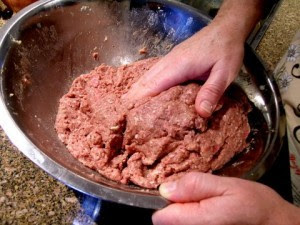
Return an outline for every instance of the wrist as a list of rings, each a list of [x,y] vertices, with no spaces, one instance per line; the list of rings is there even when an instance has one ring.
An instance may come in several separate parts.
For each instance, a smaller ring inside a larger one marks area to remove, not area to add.
[[[215,18],[213,19],[212,24],[216,24],[223,27],[223,30],[229,34],[243,40],[245,42],[250,33],[254,28],[258,21],[261,16],[261,10],[264,0],[225,0]]]
[[[244,29],[238,28],[240,27],[233,24],[228,21],[216,19],[214,19],[209,26],[216,32],[217,37],[222,38],[222,40],[229,40],[232,44],[237,45],[241,45],[243,46],[247,38],[248,34]]]

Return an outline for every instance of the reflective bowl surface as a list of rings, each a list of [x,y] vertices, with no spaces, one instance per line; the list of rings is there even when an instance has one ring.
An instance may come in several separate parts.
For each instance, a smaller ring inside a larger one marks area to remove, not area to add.
[[[102,63],[118,66],[129,63],[147,57],[163,55],[170,51],[172,47],[189,37],[209,23],[210,19],[200,12],[186,5],[173,1],[162,0],[144,1],[134,0],[115,1],[107,0],[78,1],[72,0],[42,0],[31,5],[18,13],[5,25],[0,34],[0,123],[12,142],[30,159],[41,168],[62,182],[74,188],[90,195],[112,201],[135,206],[155,209],[163,207],[169,202],[159,196],[156,190],[142,189],[132,185],[122,185],[109,180],[90,169],[85,167],[75,159],[71,155],[59,140],[54,129],[54,123],[60,97],[67,92],[73,80],[82,73],[86,73]],[[248,179],[256,180],[271,166],[279,151],[284,133],[284,123],[280,109],[280,101],[277,88],[272,79],[265,71],[260,61],[251,49],[247,47],[244,67],[236,83],[245,91],[249,98],[257,108],[257,112],[252,115],[254,130],[259,141],[243,154],[233,159],[219,174],[241,177]],[[140,55],[138,50],[145,46],[149,51],[147,55]],[[95,60],[93,56],[94,51],[100,56]]]

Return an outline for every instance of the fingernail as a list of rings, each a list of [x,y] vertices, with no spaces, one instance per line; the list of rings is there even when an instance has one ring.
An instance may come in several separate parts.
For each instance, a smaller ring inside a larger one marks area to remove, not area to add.
[[[168,198],[173,194],[176,189],[177,186],[177,182],[166,182],[168,183],[164,183],[160,185],[159,190],[160,193],[163,197]]]
[[[211,114],[213,110],[213,106],[212,105],[209,101],[205,100],[203,100],[200,104],[200,108],[210,114]]]

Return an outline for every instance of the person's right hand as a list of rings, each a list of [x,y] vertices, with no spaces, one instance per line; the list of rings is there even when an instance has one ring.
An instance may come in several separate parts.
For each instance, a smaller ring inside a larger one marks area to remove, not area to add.
[[[261,14],[261,10],[264,0],[224,0],[218,13],[209,25],[198,32],[188,39],[176,46],[170,53],[165,56],[136,82],[131,88],[124,98],[132,102],[147,96],[154,96],[167,89],[187,81],[194,80],[206,80],[203,86],[200,90],[196,98],[195,107],[200,116],[205,117],[209,117],[214,110],[220,98],[230,83],[234,80],[238,73],[242,64],[244,49],[244,44],[249,34],[254,27]]]
[[[148,96],[153,96],[173,86],[192,80],[206,80],[198,94],[195,103],[195,107],[198,113],[203,117],[209,117],[214,110],[220,98],[223,94],[225,90],[238,74],[242,63],[244,51],[244,45],[245,37],[241,34],[235,33],[232,27],[229,28],[226,21],[215,20],[209,25],[201,30],[197,33],[174,48],[170,53],[165,56],[138,80],[124,97],[134,102],[139,99]]]
[[[300,224],[300,209],[284,200],[274,191],[268,187],[258,183],[236,178],[222,177],[210,174],[192,172],[186,175],[180,179],[174,182],[162,184],[159,189],[162,196],[174,202],[174,203],[161,210],[157,211],[152,218],[154,225],[248,225],[293,225]]]

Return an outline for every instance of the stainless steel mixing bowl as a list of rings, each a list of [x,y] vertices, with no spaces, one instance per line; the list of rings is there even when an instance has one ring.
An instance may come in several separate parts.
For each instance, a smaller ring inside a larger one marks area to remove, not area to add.
[[[30,159],[41,168],[62,182],[76,189],[96,197],[130,205],[149,208],[160,208],[169,203],[159,196],[157,190],[145,190],[132,185],[122,185],[106,179],[94,171],[85,167],[71,156],[62,143],[58,140],[54,127],[54,123],[59,99],[68,89],[73,79],[81,74],[89,71],[101,63],[116,65],[126,64],[145,57],[164,55],[175,45],[187,38],[207,24],[211,20],[199,12],[178,2],[167,0],[132,1],[90,0],[83,1],[67,0],[44,0],[36,3],[23,10],[12,18],[1,31],[0,38],[0,123],[12,142]],[[251,148],[232,160],[219,174],[235,176],[256,180],[271,166],[279,151],[284,130],[284,124],[280,112],[278,92],[273,80],[266,72],[254,53],[250,48],[246,48],[245,66],[236,82],[247,94],[258,110],[254,110],[251,121],[253,126],[252,138],[254,142]],[[149,51],[147,55],[140,55],[138,50],[145,46]],[[92,56],[96,51],[99,55],[96,59]]]

